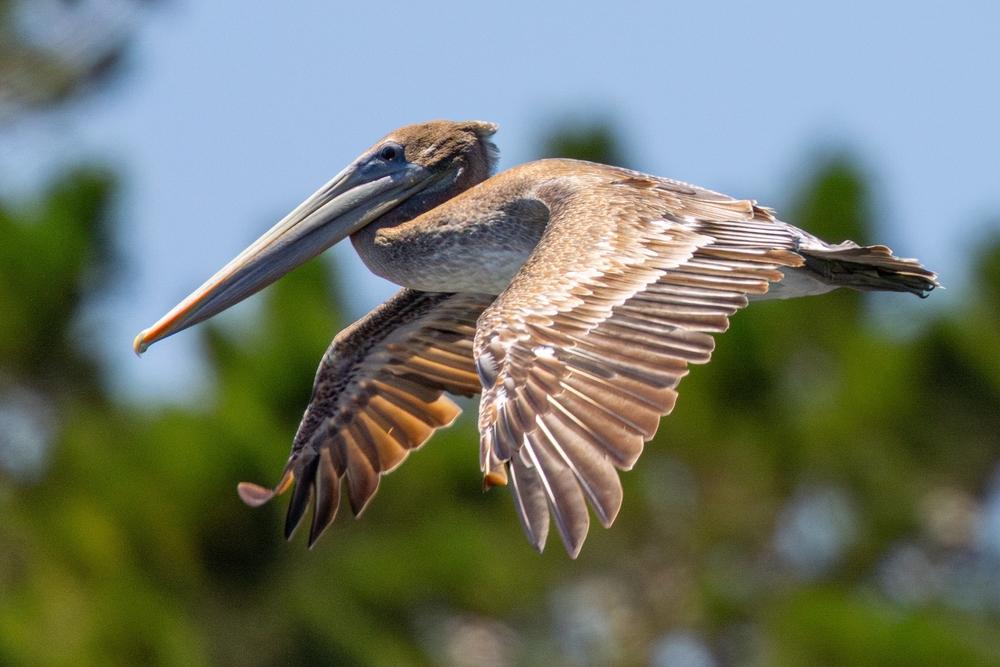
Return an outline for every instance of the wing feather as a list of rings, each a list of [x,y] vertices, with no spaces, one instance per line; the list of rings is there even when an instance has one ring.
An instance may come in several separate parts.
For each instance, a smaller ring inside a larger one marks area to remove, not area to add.
[[[272,490],[244,482],[238,489],[243,500],[254,507],[293,487],[285,531],[290,536],[313,501],[310,547],[336,517],[344,477],[353,513],[360,514],[376,492],[381,479],[440,428],[455,420],[460,410],[444,393],[469,396],[480,392],[480,459],[485,488],[509,483],[522,527],[533,547],[543,550],[552,519],[570,556],[577,556],[589,529],[589,505],[602,525],[610,527],[622,505],[622,490],[617,470],[630,470],[676,401],[678,385],[691,364],[708,363],[714,348],[713,334],[727,330],[729,317],[752,300],[814,294],[840,286],[925,293],[937,286],[935,275],[912,260],[895,257],[885,246],[831,245],[774,218],[769,209],[686,184],[601,165],[556,159],[527,165],[481,185],[483,197],[517,195],[549,210],[549,221],[536,248],[500,297],[404,290],[334,339],[318,370],[312,396],[279,483]]]
[[[505,463],[524,530],[537,549],[543,546],[546,507],[571,558],[577,555],[589,528],[588,503],[603,526],[611,526],[621,506],[622,490],[616,469],[630,469],[676,400],[676,388],[690,363],[707,363],[715,346],[711,334],[726,330],[729,316],[748,304],[748,294],[766,293],[770,283],[783,278],[782,268],[802,266],[804,259],[794,251],[796,241],[762,209],[692,188],[668,187],[656,196],[634,201],[627,190],[592,185],[580,195],[559,200],[542,241],[511,284],[480,318],[474,351],[484,387],[480,410],[481,462],[487,475]],[[579,238],[599,238],[595,248],[580,249]],[[705,226],[722,231],[721,238],[702,232]]]
[[[423,445],[437,428],[451,424],[461,411],[444,393],[469,396],[479,393],[481,385],[472,354],[476,319],[495,297],[489,295],[432,293],[404,289],[377,309],[336,336],[319,367],[309,405],[300,424],[281,482],[272,490],[248,483],[240,484],[240,494],[246,503],[257,506],[295,484],[286,520],[286,536],[291,536],[313,500],[314,507],[309,539],[310,547],[335,518],[339,506],[342,479],[346,477],[348,498],[354,515],[360,514],[377,491],[381,476],[401,464],[410,451]]]
[[[577,557],[589,528],[589,514],[583,492],[579,481],[567,459],[559,455],[559,445],[550,438],[543,426],[528,434],[524,445],[519,453],[521,457],[527,457],[537,472],[549,508],[563,543],[572,557]]]
[[[550,524],[545,492],[536,468],[525,463],[521,456],[515,455],[509,460],[508,467],[512,494],[517,514],[527,538],[534,548],[540,552],[544,549]]]

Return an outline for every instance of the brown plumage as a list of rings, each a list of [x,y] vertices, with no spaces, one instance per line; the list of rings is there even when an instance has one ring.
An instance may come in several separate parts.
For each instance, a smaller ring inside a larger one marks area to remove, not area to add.
[[[337,336],[323,359],[282,479],[273,491],[247,482],[238,487],[245,502],[256,506],[295,485],[285,527],[289,537],[314,499],[310,546],[336,516],[344,477],[352,510],[360,514],[376,491],[381,478],[460,411],[444,394],[482,395],[479,409],[480,458],[485,488],[509,483],[524,531],[537,550],[544,547],[551,517],[570,556],[577,556],[589,527],[588,504],[605,528],[614,521],[623,499],[617,471],[631,468],[677,398],[676,389],[689,364],[707,362],[715,345],[711,334],[726,331],[729,316],[753,300],[817,294],[839,287],[924,294],[937,286],[936,277],[913,260],[897,258],[884,246],[831,245],[774,218],[768,209],[685,184],[614,167],[569,160],[541,160],[487,178],[495,159],[492,124],[436,122],[402,128],[383,139],[162,320],[137,338],[136,350],[226,308],[347,235],[371,270],[407,288]]]

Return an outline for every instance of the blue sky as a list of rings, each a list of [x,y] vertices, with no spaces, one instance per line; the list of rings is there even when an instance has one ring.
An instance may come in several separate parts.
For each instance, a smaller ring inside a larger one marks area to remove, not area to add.
[[[616,2],[457,2],[279,3],[179,0],[163,3],[141,16],[126,76],[109,91],[63,111],[25,121],[0,138],[0,180],[7,191],[27,188],[68,159],[97,159],[121,170],[125,180],[119,211],[127,271],[114,299],[91,318],[103,333],[99,347],[112,363],[119,392],[141,399],[193,400],[206,385],[194,335],[184,333],[157,344],[139,361],[130,351],[131,340],[374,141],[398,126],[436,118],[491,120],[500,124],[501,169],[532,159],[546,129],[567,118],[613,118],[635,167],[782,208],[802,178],[807,159],[834,149],[852,152],[873,178],[883,228],[878,239],[940,271],[951,289],[931,297],[941,307],[962,295],[962,263],[972,244],[1000,219],[1000,3],[859,2]],[[345,289],[360,295],[351,303],[354,317],[394,290],[370,278],[348,246],[335,251]]]

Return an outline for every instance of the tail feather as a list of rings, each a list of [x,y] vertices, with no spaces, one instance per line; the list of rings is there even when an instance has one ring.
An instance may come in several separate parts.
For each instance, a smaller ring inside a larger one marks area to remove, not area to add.
[[[941,286],[937,281],[937,275],[926,269],[916,260],[894,256],[889,248],[881,245],[863,246],[848,241],[835,246],[823,247],[801,247],[797,250],[805,260],[804,268],[817,278],[831,285],[862,291],[885,291],[908,292],[924,297],[935,288]]]

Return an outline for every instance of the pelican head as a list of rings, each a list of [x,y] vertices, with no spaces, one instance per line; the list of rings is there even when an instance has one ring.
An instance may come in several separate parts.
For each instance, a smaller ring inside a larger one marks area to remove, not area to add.
[[[495,124],[477,121],[461,122],[434,121],[403,127],[384,137],[251,245],[155,324],[138,335],[133,343],[136,353],[141,354],[154,342],[214,316],[267,286],[285,274],[391,211],[401,220],[410,219],[488,178],[496,161],[497,152],[490,138],[497,128]]]

